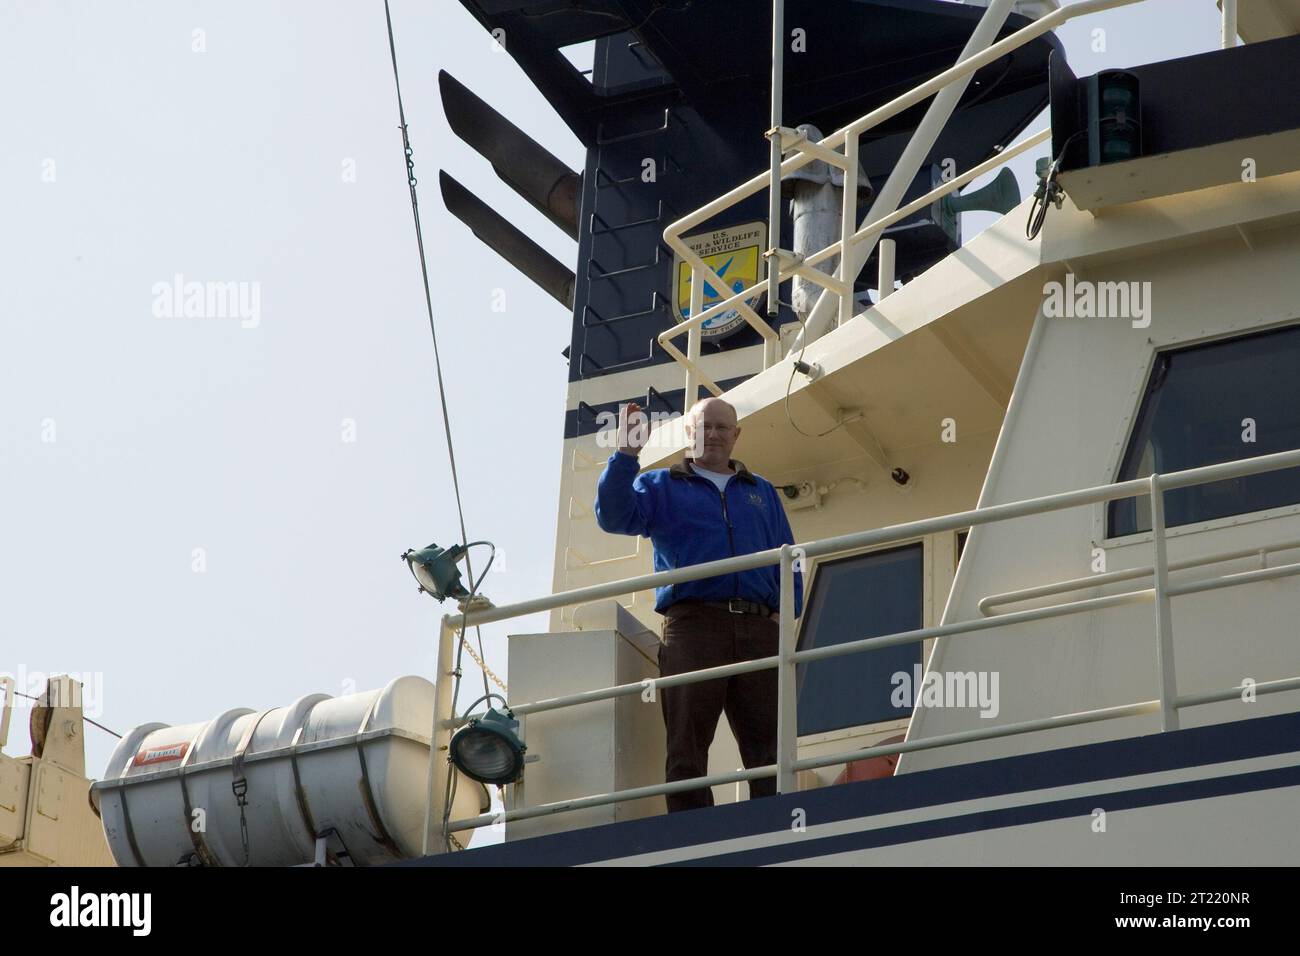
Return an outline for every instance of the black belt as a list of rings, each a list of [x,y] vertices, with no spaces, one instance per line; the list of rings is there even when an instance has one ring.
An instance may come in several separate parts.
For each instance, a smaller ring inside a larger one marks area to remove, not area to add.
[[[736,598],[723,601],[717,601],[686,599],[675,603],[682,604],[698,604],[726,609],[732,613],[740,614],[742,613],[759,614],[765,617],[769,617],[777,610],[761,603],[748,601]]]

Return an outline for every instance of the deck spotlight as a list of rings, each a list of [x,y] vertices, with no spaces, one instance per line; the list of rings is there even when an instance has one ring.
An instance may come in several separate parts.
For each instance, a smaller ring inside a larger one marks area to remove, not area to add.
[[[460,599],[468,597],[470,592],[463,587],[456,564],[468,549],[458,544],[444,550],[432,543],[425,548],[418,550],[410,549],[401,555],[408,565],[419,586],[419,591],[429,593],[441,603],[448,597]]]
[[[502,785],[516,782],[522,774],[525,746],[518,737],[519,724],[507,708],[502,712],[490,707],[483,717],[473,719],[453,735],[450,745],[450,761],[463,773],[480,783]]]

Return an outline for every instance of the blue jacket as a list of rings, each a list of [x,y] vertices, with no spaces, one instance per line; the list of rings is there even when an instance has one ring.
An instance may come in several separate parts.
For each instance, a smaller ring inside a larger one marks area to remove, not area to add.
[[[737,475],[727,484],[725,498],[712,481],[692,471],[689,460],[638,475],[638,458],[616,451],[611,455],[599,479],[595,507],[597,524],[606,532],[647,537],[653,542],[655,572],[669,570],[796,543],[779,494],[765,478],[751,474],[740,460],[729,460]],[[775,564],[738,573],[679,583],[657,588],[655,610],[660,613],[681,599],[722,600],[737,597],[779,608],[779,565]],[[802,573],[794,572],[795,616],[801,615],[803,595]]]

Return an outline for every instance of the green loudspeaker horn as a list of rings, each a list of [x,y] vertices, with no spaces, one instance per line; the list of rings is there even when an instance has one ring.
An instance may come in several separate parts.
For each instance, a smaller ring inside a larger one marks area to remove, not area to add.
[[[962,194],[950,194],[941,200],[944,214],[951,216],[964,212],[977,211],[990,211],[1005,215],[1017,206],[1021,200],[1021,195],[1015,176],[1010,169],[1004,168],[991,183],[975,191]]]

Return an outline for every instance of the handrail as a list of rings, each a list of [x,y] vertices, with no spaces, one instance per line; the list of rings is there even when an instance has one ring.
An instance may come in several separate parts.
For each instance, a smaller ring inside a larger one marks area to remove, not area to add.
[[[876,757],[938,749],[942,747],[1120,718],[1158,713],[1160,708],[1158,699],[1090,711],[1014,723],[987,729],[967,731],[917,740],[882,745],[806,758],[796,762],[795,770],[808,770]],[[657,786],[631,789],[509,811],[503,817],[510,821],[530,819],[565,811],[585,809],[667,793],[775,776],[776,765],[759,767]],[[1239,699],[1247,685],[1243,684],[1215,691],[1178,697],[1179,708]],[[1250,690],[1257,696],[1300,689],[1299,676],[1250,685]],[[483,814],[449,823],[449,832],[474,829],[501,821],[502,814]]]
[[[839,321],[852,318],[853,283],[884,229],[1051,136],[1049,129],[1004,151],[900,210],[872,210],[860,228],[850,233],[856,216],[856,193],[858,182],[858,142],[861,134],[956,83],[967,82],[975,72],[1044,34],[1076,18],[1139,3],[1144,0],[1084,0],[1046,14],[1004,38],[959,60],[954,66],[814,143],[784,126],[766,131],[774,143],[772,167],[675,221],[663,231],[664,242],[691,268],[690,317],[656,336],[658,344],[686,370],[686,406],[694,403],[701,384],[717,397],[723,391],[700,367],[700,344],[702,323],[733,308],[764,338],[763,368],[768,368],[781,358],[775,350],[781,338],[748,303],[776,283],[798,276],[818,283],[839,297]],[[844,171],[844,193],[840,240],[802,259],[779,248],[780,237],[769,230],[769,277],[703,310],[703,287],[706,282],[723,291],[728,285],[684,242],[684,234],[767,187],[770,207],[775,205],[781,179],[815,160],[829,162]],[[805,343],[818,335],[824,317],[829,316],[829,298],[822,295],[795,344]],[[1224,46],[1230,29],[1235,36],[1236,2],[1225,0],[1223,7]],[[926,118],[924,135],[936,134],[957,104],[953,102],[942,116]],[[812,267],[839,253],[841,261],[832,277]],[[686,355],[671,340],[685,333],[688,337]],[[991,3],[976,32],[996,13]],[[796,154],[777,164],[777,143],[781,154],[793,150]],[[918,126],[909,150],[923,131]]]
[[[691,317],[660,333],[657,340],[661,347],[697,376],[698,382],[719,397],[723,390],[698,367],[697,363],[681,353],[671,340],[682,333],[694,333],[713,317],[731,309],[741,310],[749,324],[768,340],[779,340],[779,335],[752,310],[746,311],[748,300],[764,290],[759,286],[752,286],[714,304],[701,312],[693,302],[697,280],[693,278]],[[873,231],[880,231],[920,210],[1050,138],[1050,128],[1040,131],[893,212],[876,220],[849,236],[849,245],[864,241]],[[836,276],[828,275],[816,269],[817,265],[841,252],[844,242],[842,238],[815,253],[798,259],[790,258],[784,250],[774,250],[777,262],[790,261],[790,266],[777,268],[779,282],[798,276],[814,282],[842,297],[852,298],[852,290]],[[706,264],[699,260],[706,273],[705,282],[727,287]],[[699,258],[691,251],[689,260]]]
[[[714,785],[776,775],[781,794],[794,791],[796,771],[884,753],[899,753],[1159,711],[1163,730],[1178,729],[1178,708],[1229,699],[1241,689],[1179,697],[1175,688],[1169,606],[1172,597],[1300,574],[1300,563],[1174,585],[1168,584],[1162,497],[1168,490],[1300,466],[1300,449],[1035,498],[824,539],[563,592],[510,605],[445,615],[440,630],[428,783],[425,852],[442,852],[433,842],[435,822],[443,820],[447,807],[443,797],[450,773],[448,757],[451,732],[466,721],[451,714],[452,645],[463,628],[681,582],[775,564],[781,565],[780,648],[778,655],[653,679],[655,686],[676,686],[761,669],[778,668],[778,764],[581,798],[445,823],[442,836],[457,830]],[[1157,655],[1162,689],[1159,699],[974,731],[967,731],[827,757],[797,759],[797,701],[793,692],[797,664],[935,637],[969,634],[1020,623],[1148,601],[1156,606]],[[935,533],[1130,497],[1144,493],[1151,497],[1155,580],[1152,588],[797,651],[793,612],[794,563],[808,558],[892,543]],[[510,707],[519,716],[643,692],[646,682],[636,682]],[[1271,693],[1300,688],[1300,676],[1256,685],[1256,693]]]
[[[987,596],[980,600],[977,607],[981,614],[991,616],[993,608],[1007,604],[1017,603],[1068,592],[1088,589],[1145,577],[1154,573],[1152,564],[1133,568],[1095,574]],[[1300,538],[1270,545],[1218,553],[1169,563],[1168,570],[1174,571],[1254,557],[1266,561],[1268,554],[1300,549]]]
[[[1160,700],[1150,700],[1074,714],[1025,721],[994,728],[961,732],[906,742],[874,746],[860,750],[821,755],[800,760],[796,765],[799,770],[807,770],[879,756],[933,749],[946,746],[1112,719],[1158,713],[1160,709]],[[1236,699],[1240,699],[1247,685],[1243,684],[1215,691],[1177,697],[1177,706],[1181,708]],[[1300,689],[1300,676],[1249,685],[1254,694],[1263,695]]]

